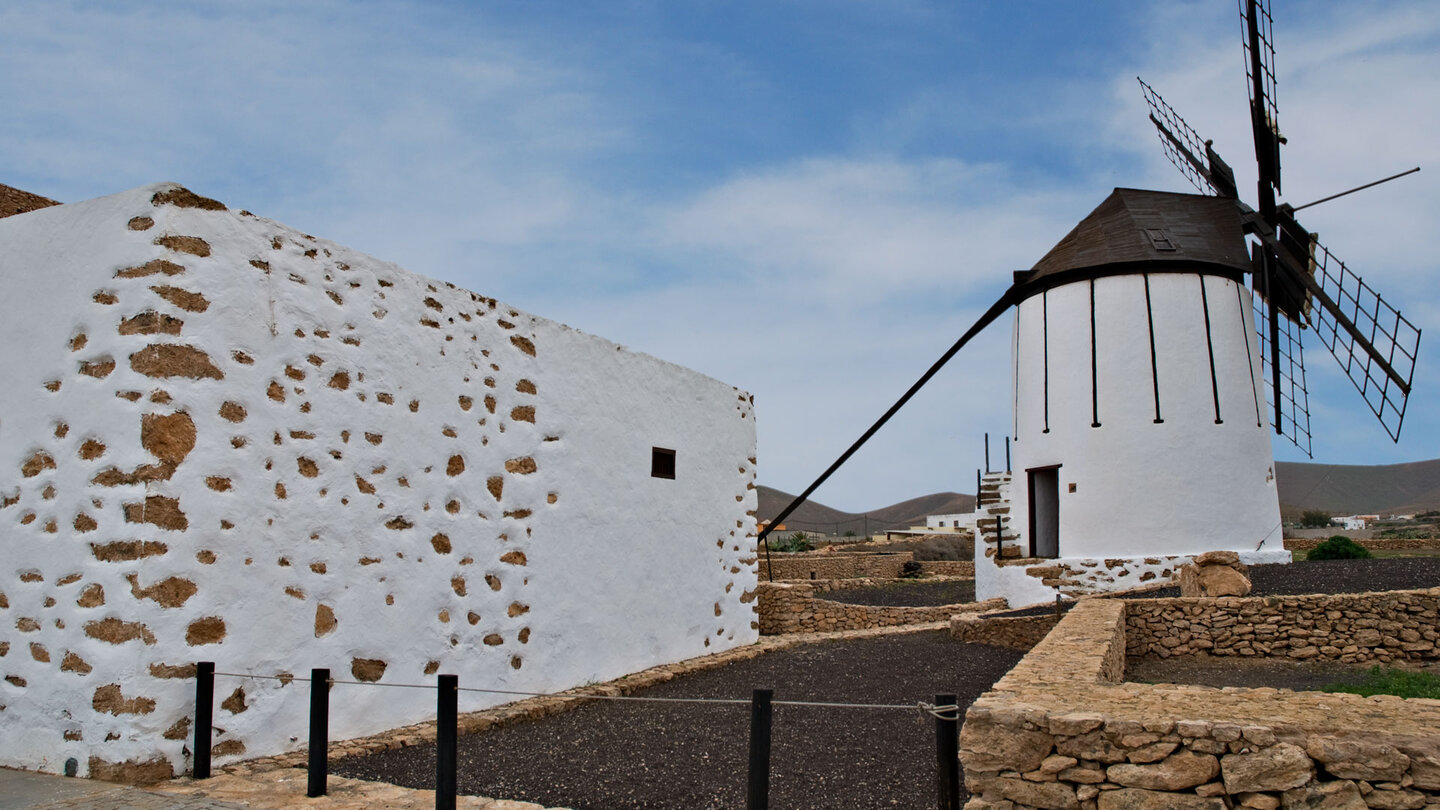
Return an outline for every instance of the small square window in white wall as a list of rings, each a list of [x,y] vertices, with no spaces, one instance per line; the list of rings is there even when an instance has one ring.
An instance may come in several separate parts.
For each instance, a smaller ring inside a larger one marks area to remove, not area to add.
[[[651,473],[652,477],[672,480],[676,478],[676,450],[652,446],[652,462]]]

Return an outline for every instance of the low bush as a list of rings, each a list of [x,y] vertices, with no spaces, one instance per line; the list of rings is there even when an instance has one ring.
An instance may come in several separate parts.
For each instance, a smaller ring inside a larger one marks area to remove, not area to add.
[[[913,560],[904,562],[899,572],[899,577],[903,579],[919,579],[923,574],[923,567],[919,562]]]
[[[1368,550],[1344,535],[1335,535],[1321,543],[1307,553],[1306,560],[1366,559],[1372,556]]]
[[[808,536],[803,532],[798,531],[787,537],[783,537],[772,542],[768,537],[766,541],[771,551],[780,552],[801,552],[812,551],[814,547]]]

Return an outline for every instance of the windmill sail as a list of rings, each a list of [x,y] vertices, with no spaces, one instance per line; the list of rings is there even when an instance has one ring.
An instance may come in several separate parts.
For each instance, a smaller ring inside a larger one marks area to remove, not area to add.
[[[1233,174],[1208,145],[1150,85],[1137,77],[1145,99],[1151,110],[1150,119],[1157,129],[1162,147],[1168,159],[1202,194],[1235,197]],[[1212,171],[1212,156],[1218,166],[1224,166],[1223,172]],[[1228,175],[1228,193],[1224,193],[1227,178],[1219,175]]]
[[[1313,258],[1313,279],[1318,288],[1315,298],[1320,305],[1312,310],[1309,320],[1321,342],[1325,344],[1392,439],[1398,441],[1411,387],[1421,331],[1317,241]]]
[[[1268,207],[1273,206],[1274,194],[1281,192],[1280,169],[1280,145],[1286,141],[1279,133],[1276,97],[1276,80],[1272,14],[1269,7],[1269,0],[1239,0],[1240,11],[1245,25],[1244,50],[1256,155],[1259,171],[1262,214],[1269,215]]]
[[[1259,295],[1252,298],[1258,335],[1263,377],[1266,385],[1267,402],[1272,426],[1277,434],[1287,438],[1308,457],[1313,457],[1301,327],[1290,319],[1282,317],[1272,320],[1275,328],[1271,329],[1270,307]]]

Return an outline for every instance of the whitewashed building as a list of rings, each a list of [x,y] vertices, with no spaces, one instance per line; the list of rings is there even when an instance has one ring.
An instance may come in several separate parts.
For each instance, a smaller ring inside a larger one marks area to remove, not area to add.
[[[747,393],[687,370],[166,184],[0,219],[0,380],[0,765],[120,779],[161,778],[187,769],[194,661],[213,660],[221,672],[302,676],[326,666],[340,679],[389,683],[432,683],[437,673],[458,673],[461,686],[547,692],[754,642],[755,425]],[[216,762],[280,752],[304,744],[307,685],[221,677],[216,682]],[[338,740],[433,717],[434,694],[426,690],[337,685],[331,733]],[[465,692],[462,712],[512,699]]]
[[[1283,547],[1270,432],[1250,295],[1242,280],[1250,259],[1232,200],[1119,188],[1030,270],[1016,276],[1020,296],[1013,327],[1014,474],[992,483],[1003,495],[985,511],[976,547],[977,597],[1006,596],[1014,605],[1053,600],[1057,593],[1076,594],[1134,587],[1165,578],[1193,554],[1220,549],[1237,551],[1249,563],[1289,561]]]

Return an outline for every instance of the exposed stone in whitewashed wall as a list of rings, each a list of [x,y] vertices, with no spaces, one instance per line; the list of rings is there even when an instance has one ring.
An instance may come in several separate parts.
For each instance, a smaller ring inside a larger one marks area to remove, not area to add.
[[[335,678],[380,683],[432,683],[438,672],[458,673],[461,685],[526,691],[564,688],[755,641],[754,590],[755,433],[751,397],[733,387],[202,197],[170,184],[0,220],[0,277],[5,279],[0,379],[0,721],[6,729],[0,764],[59,771],[74,757],[82,774],[125,779],[162,778],[187,767],[194,661],[213,660],[220,671],[286,676],[286,680],[217,679],[217,761],[274,753],[304,744],[306,684],[287,680],[329,666]],[[434,712],[432,691],[336,685],[331,735],[338,739],[419,721]],[[651,477],[653,447],[675,450],[675,479]],[[501,703],[508,697],[462,693],[461,711]]]

